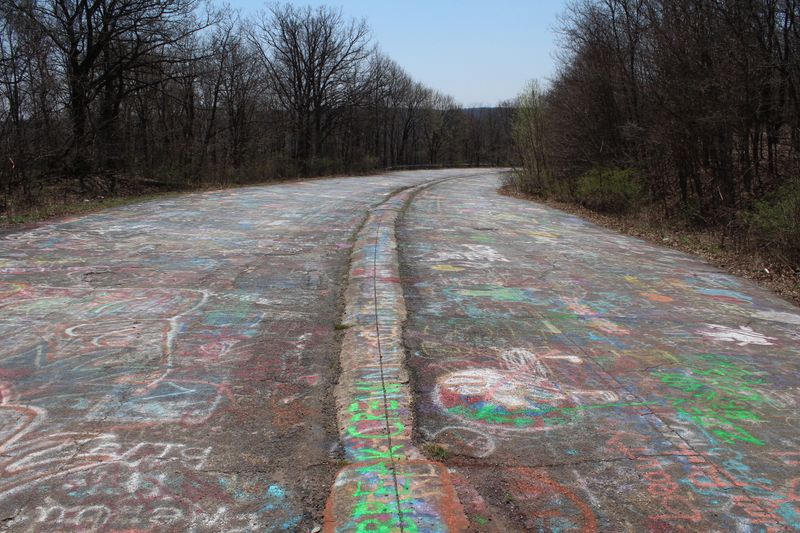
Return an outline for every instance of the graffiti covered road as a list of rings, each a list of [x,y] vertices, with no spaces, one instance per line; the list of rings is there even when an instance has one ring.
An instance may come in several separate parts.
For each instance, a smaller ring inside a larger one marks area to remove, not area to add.
[[[465,171],[400,172],[381,177],[333,179],[189,195],[121,208],[0,235],[0,496],[0,531],[218,531],[309,530],[322,521],[323,508],[341,458],[332,391],[337,371],[336,327],[340,310],[339,299],[354,235],[369,209],[400,188]]]
[[[800,310],[746,281],[722,273],[698,259],[605,230],[580,219],[536,204],[498,195],[496,178],[484,177],[437,184],[419,193],[399,224],[400,262],[408,316],[404,334],[415,400],[417,447],[447,466],[473,531],[789,531],[800,530]]]

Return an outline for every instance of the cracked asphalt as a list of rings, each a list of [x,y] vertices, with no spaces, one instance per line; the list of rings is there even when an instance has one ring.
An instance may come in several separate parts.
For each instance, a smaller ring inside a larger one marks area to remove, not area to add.
[[[369,278],[368,269],[351,262],[355,236],[371,209],[401,189],[453,177],[416,193],[398,220],[399,278],[388,263],[377,287],[377,258],[373,265],[375,303],[404,317],[405,368],[395,369],[400,383],[411,382],[413,413],[410,447],[426,455],[428,468],[456,492],[443,508],[453,516],[435,531],[462,528],[461,508],[471,531],[791,531],[800,529],[800,393],[800,310],[746,281],[718,271],[701,260],[613,232],[538,204],[498,195],[498,172],[469,169],[389,173],[382,176],[317,180],[173,197],[0,234],[0,483],[0,531],[310,531],[320,524],[335,477],[349,459],[339,433],[348,415],[368,427],[372,412],[337,414],[334,388],[340,377],[340,339],[347,336],[342,298],[349,276]],[[364,500],[358,478],[345,477],[354,487],[351,523],[370,528],[385,518],[373,500]],[[420,490],[401,502],[424,514],[437,492]],[[387,251],[395,246],[389,230],[382,230]],[[396,285],[401,285],[405,307],[399,307]]]
[[[800,439],[799,434],[800,310],[746,281],[722,273],[699,259],[603,229],[581,219],[528,201],[498,195],[496,178],[471,178],[432,186],[418,194],[399,225],[398,237],[408,316],[404,334],[415,391],[417,446],[449,467],[473,531],[788,531],[800,529]]]
[[[0,529],[11,531],[308,531],[321,522],[324,505],[341,460],[332,393],[338,370],[337,330],[342,282],[347,270],[353,235],[371,208],[400,188],[465,171],[396,172],[385,176],[320,180],[188,195],[144,203],[0,235],[0,481]]]

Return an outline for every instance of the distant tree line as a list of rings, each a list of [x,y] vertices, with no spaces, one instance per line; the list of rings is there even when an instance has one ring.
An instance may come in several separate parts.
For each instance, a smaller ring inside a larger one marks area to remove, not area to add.
[[[515,148],[524,162],[524,170],[516,176],[515,185],[523,191],[579,201],[593,209],[622,212],[657,208],[664,216],[691,224],[725,228],[725,233],[777,253],[798,264],[800,255],[800,7],[795,0],[580,0],[570,3],[563,17],[560,71],[545,90],[533,83],[520,97],[514,125]]]
[[[0,214],[58,191],[112,194],[136,181],[190,187],[339,172],[354,172],[401,165],[478,164],[507,164],[511,151],[511,108],[464,109],[451,97],[416,82],[397,63],[379,52],[364,21],[350,20],[334,9],[276,5],[246,21],[230,10],[201,9],[200,0],[2,0],[0,10]]]

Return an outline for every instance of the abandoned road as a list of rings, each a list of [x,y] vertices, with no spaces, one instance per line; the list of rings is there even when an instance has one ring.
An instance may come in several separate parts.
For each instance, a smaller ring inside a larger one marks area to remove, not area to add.
[[[135,205],[5,235],[0,242],[0,466],[0,526],[12,531],[145,530],[203,531],[310,530],[320,515],[341,459],[331,390],[337,377],[339,302],[353,237],[368,210],[398,189],[436,178],[436,171],[363,178],[320,180],[191,195]]]
[[[416,426],[420,440],[440,456],[456,478],[461,502],[475,527],[499,531],[779,531],[800,529],[800,310],[750,283],[722,273],[699,259],[600,228],[579,218],[532,203],[498,195],[493,179],[469,179],[440,184],[419,194],[398,226],[403,276],[406,282],[408,364],[415,378]]]
[[[727,275],[696,258],[615,233],[542,205],[498,195],[499,170],[462,169],[397,172],[379,176],[317,180],[195,194],[149,202],[0,234],[0,530],[15,531],[365,531],[792,531],[800,528],[800,310],[747,281]]]

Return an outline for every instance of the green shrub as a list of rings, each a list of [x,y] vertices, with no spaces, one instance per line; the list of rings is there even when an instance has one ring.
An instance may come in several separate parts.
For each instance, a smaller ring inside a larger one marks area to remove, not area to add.
[[[796,266],[800,258],[800,182],[794,181],[785,184],[775,191],[756,202],[747,217],[750,228],[750,239],[757,245],[773,255],[793,261]]]
[[[625,213],[633,210],[644,200],[644,188],[641,180],[636,172],[631,169],[607,168],[596,167],[579,178],[576,193],[578,201],[587,208],[598,211],[614,213]]]

